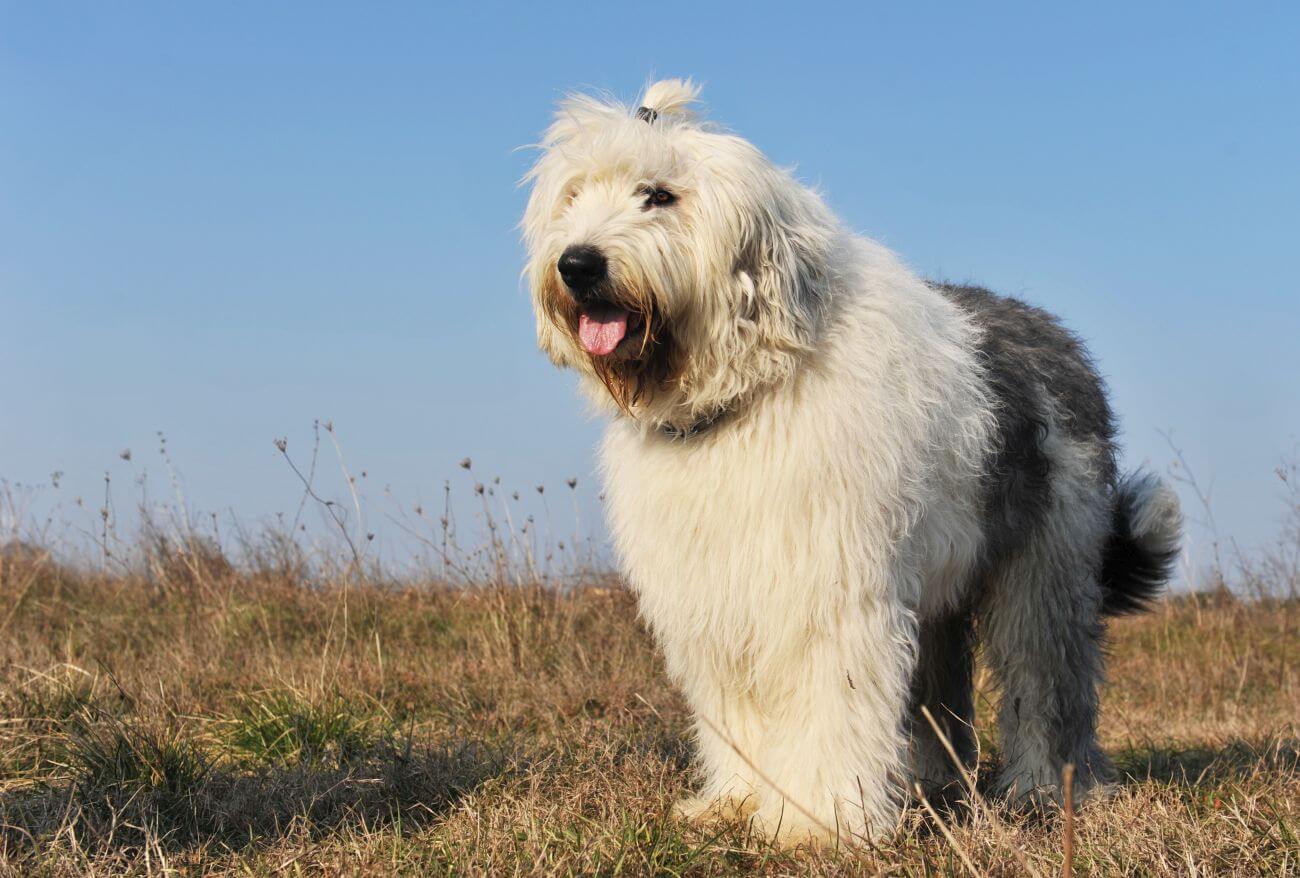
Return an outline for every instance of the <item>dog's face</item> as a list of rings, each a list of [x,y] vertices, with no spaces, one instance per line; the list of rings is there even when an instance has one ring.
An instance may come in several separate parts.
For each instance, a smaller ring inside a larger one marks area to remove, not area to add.
[[[818,199],[775,167],[747,142],[699,123],[689,109],[697,91],[689,83],[666,81],[650,86],[637,109],[578,96],[564,103],[542,143],[543,154],[529,175],[532,191],[523,226],[540,345],[557,364],[579,369],[600,396],[629,412],[635,408],[660,422],[719,409],[754,381],[769,379],[776,358],[787,357],[808,342],[829,221]]]

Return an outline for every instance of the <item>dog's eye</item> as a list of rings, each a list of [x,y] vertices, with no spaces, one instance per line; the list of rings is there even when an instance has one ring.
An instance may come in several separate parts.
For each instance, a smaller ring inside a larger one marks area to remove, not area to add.
[[[667,189],[655,187],[644,190],[646,207],[660,207],[669,205],[676,201],[676,195]]]

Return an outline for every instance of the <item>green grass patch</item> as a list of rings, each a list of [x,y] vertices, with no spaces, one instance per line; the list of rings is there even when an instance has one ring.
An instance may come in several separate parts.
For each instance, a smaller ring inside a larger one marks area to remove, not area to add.
[[[245,758],[260,762],[305,763],[333,762],[344,765],[365,753],[391,734],[391,726],[338,695],[312,701],[295,692],[263,692],[247,698],[241,711],[222,723],[227,741],[234,751]]]

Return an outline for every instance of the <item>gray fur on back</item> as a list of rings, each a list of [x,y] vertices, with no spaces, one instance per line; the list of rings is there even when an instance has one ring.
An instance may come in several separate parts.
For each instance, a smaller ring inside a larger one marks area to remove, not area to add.
[[[1045,513],[1050,498],[1052,463],[1043,446],[1049,427],[1059,429],[1074,440],[1093,446],[1102,483],[1111,488],[1116,481],[1115,427],[1104,384],[1081,341],[1048,312],[977,286],[937,283],[933,285],[970,316],[981,335],[977,351],[996,404],[997,438],[986,472],[985,502],[987,554],[992,561],[1020,548]]]

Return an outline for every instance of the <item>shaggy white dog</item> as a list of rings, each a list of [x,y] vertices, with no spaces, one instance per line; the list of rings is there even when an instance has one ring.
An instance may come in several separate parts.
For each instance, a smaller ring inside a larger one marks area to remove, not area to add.
[[[1104,783],[1111,769],[1095,741],[1103,614],[1136,610],[1161,588],[1177,552],[1180,513],[1173,493],[1151,476],[1117,477],[1113,427],[1103,388],[1079,342],[1046,313],[977,288],[928,283],[878,244],[847,231],[819,198],[741,138],[697,119],[692,84],[673,80],[652,84],[636,108],[583,96],[566,99],[542,142],[523,225],[540,346],[557,364],[578,370],[591,397],[614,414],[601,449],[609,509],[618,552],[641,608],[694,712],[703,785],[699,795],[678,805],[685,816],[744,815],[785,841],[871,838],[892,829],[913,780],[937,793],[961,776],[919,708],[926,705],[962,761],[973,758],[971,652],[976,631],[1002,690],[1000,791],[1023,801],[1057,798],[1064,764],[1077,767],[1076,796]]]

